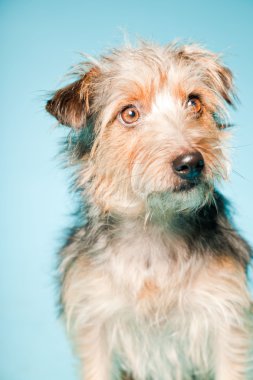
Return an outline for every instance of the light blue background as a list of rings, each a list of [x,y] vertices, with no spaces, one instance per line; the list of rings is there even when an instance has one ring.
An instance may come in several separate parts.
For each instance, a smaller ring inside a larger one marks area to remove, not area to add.
[[[66,339],[61,322],[57,320],[55,304],[57,290],[54,281],[55,252],[60,243],[62,229],[69,225],[72,197],[68,193],[67,175],[60,167],[59,161],[55,159],[59,139],[67,133],[67,128],[55,129],[53,120],[43,110],[45,93],[60,85],[60,80],[72,64],[77,63],[80,58],[77,53],[81,51],[96,55],[122,42],[121,28],[127,30],[131,37],[140,36],[163,43],[176,38],[190,39],[204,44],[211,50],[225,52],[225,60],[235,73],[241,103],[237,112],[231,115],[238,126],[233,144],[234,170],[231,181],[223,190],[230,196],[237,210],[236,221],[245,237],[252,242],[253,212],[252,192],[253,182],[253,124],[252,120],[253,88],[253,50],[252,46],[253,32],[253,2],[249,0],[175,1],[158,0],[154,1],[69,1],[59,0],[55,1],[1,0],[0,4],[1,72],[0,90],[1,150],[0,170],[1,186],[1,252],[1,262],[0,363],[0,380],[70,380],[75,378],[76,364]]]

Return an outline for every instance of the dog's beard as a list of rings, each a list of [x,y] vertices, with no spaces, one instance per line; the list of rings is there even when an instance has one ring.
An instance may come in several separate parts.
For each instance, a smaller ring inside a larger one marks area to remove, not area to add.
[[[202,183],[194,185],[195,184],[185,184],[180,187],[175,189],[175,191],[170,190],[161,192],[152,192],[147,198],[147,207],[151,215],[161,216],[167,216],[168,214],[179,213],[192,213],[213,202],[213,185],[206,182],[202,182]]]

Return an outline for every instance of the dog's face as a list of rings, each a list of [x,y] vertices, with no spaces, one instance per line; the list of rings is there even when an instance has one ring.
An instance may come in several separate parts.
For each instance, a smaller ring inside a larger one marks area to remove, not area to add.
[[[95,134],[94,142],[86,164],[80,175],[80,183],[89,182],[89,191],[94,201],[105,210],[138,213],[149,208],[159,208],[163,210],[179,211],[196,209],[212,199],[214,181],[227,176],[228,164],[225,152],[226,133],[224,120],[225,110],[225,103],[232,104],[233,95],[231,71],[221,64],[217,56],[194,45],[157,47],[152,45],[144,45],[139,48],[127,48],[115,51],[103,58],[86,73],[80,74],[80,80],[58,91],[47,104],[47,110],[63,124],[73,127],[77,135],[83,136],[80,132],[87,124],[91,124]]]

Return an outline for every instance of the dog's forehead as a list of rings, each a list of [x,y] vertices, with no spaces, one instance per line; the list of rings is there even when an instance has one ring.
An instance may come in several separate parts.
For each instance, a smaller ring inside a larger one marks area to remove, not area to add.
[[[174,96],[182,95],[182,88],[186,92],[191,92],[193,87],[201,84],[203,73],[203,68],[196,62],[186,62],[180,58],[179,54],[175,51],[169,51],[161,47],[154,47],[135,50],[128,50],[118,51],[111,56],[105,62],[103,70],[108,83],[110,83],[110,87],[109,91],[116,90],[119,95],[120,91],[123,97],[126,94],[131,97],[132,92],[135,97],[137,88],[149,95],[159,94],[158,98],[160,102],[170,93]]]
[[[153,81],[157,80],[159,76],[167,72],[172,62],[172,59],[165,55],[162,49],[144,49],[132,50],[124,50],[112,55],[108,63],[105,67],[105,69],[109,75],[114,75],[118,79],[129,81],[133,81],[139,82],[145,84],[146,81]]]
[[[155,115],[166,114],[169,112],[173,112],[174,113],[181,105],[181,100],[180,96],[176,96],[171,90],[168,85],[167,89],[166,87],[160,91],[157,91],[151,105],[151,114],[155,116]]]

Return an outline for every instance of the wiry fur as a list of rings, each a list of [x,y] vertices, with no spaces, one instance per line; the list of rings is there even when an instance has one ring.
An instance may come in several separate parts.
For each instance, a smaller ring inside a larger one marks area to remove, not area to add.
[[[226,151],[226,103],[232,105],[234,96],[231,71],[222,65],[218,56],[195,45],[180,46],[172,43],[164,47],[144,43],[136,48],[128,47],[113,51],[92,64],[81,64],[77,70],[77,81],[58,91],[47,104],[47,110],[63,124],[73,127],[69,148],[71,159],[78,164],[77,187],[84,193],[88,206],[85,223],[72,231],[60,255],[61,300],[67,325],[73,336],[81,362],[85,380],[106,380],[132,377],[136,380],[208,380],[249,380],[253,377],[252,334],[252,306],[246,283],[246,273],[251,253],[249,246],[238,234],[230,221],[227,202],[215,189],[215,182],[228,176],[229,166]],[[172,162],[180,154],[197,150],[204,158],[205,168],[200,181],[190,187],[172,171]],[[138,107],[141,117],[134,127],[123,126],[118,115],[128,103]],[[192,115],[185,106],[190,95],[198,96],[202,103],[201,115]]]

